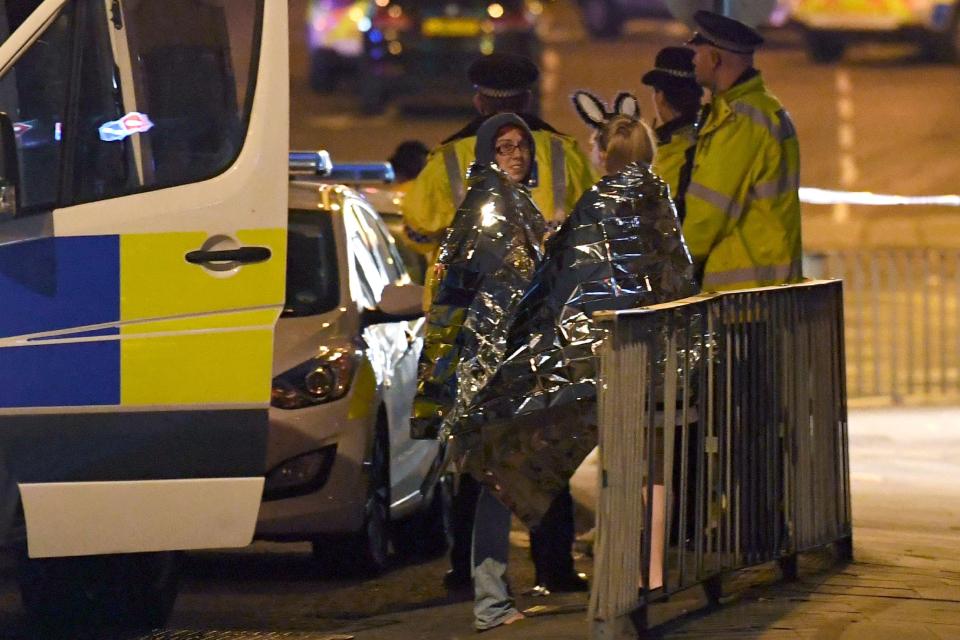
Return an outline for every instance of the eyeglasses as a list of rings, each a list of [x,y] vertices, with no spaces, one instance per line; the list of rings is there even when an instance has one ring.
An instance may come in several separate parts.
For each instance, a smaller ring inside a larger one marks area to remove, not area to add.
[[[523,153],[526,153],[530,151],[530,145],[527,141],[523,140],[517,143],[510,141],[501,142],[495,146],[496,155],[505,156],[512,155],[515,151],[519,150]]]

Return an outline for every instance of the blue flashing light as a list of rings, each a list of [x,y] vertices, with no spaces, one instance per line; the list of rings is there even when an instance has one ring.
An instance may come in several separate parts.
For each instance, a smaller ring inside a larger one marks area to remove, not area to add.
[[[371,50],[371,57],[375,60],[382,60],[384,56],[384,52],[382,48],[376,47]]]
[[[383,33],[377,29],[373,29],[369,31],[368,37],[371,43],[378,44],[383,42],[384,38]]]

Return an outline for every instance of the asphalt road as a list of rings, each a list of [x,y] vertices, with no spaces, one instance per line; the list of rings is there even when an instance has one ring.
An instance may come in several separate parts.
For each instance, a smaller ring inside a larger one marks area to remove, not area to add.
[[[766,31],[769,44],[756,59],[772,91],[782,100],[795,121],[801,142],[803,186],[916,196],[960,193],[960,65],[926,63],[912,47],[900,45],[867,45],[850,48],[842,64],[819,66],[808,63],[798,31],[789,28]],[[546,11],[541,31],[546,45],[542,62],[543,115],[548,122],[586,144],[587,131],[574,112],[568,96],[577,89],[588,89],[610,100],[621,89],[636,92],[648,118],[654,115],[648,89],[639,82],[660,47],[684,42],[688,29],[671,21],[641,20],[629,23],[625,37],[611,42],[590,41],[580,25],[572,1],[556,0]],[[385,160],[400,141],[416,137],[432,146],[460,127],[472,112],[430,114],[390,108],[383,116],[361,117],[348,81],[332,94],[312,94],[307,85],[307,53],[301,24],[293,19],[291,29],[292,148],[327,148],[337,160]],[[808,251],[855,246],[960,246],[956,208],[810,205],[804,211],[805,241]],[[292,17],[305,14],[305,0],[290,2]]]

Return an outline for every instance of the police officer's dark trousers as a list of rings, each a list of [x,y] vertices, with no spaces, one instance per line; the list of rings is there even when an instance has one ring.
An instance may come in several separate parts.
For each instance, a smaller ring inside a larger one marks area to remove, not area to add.
[[[531,554],[536,569],[536,584],[551,586],[567,582],[575,573],[571,551],[574,539],[574,518],[572,497],[568,485],[564,489],[554,500],[538,526],[530,532]]]

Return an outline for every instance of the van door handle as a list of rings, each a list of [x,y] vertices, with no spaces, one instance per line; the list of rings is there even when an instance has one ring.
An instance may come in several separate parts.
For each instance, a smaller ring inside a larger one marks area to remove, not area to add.
[[[192,264],[202,264],[214,262],[235,262],[243,264],[259,263],[270,259],[272,253],[269,247],[253,246],[227,250],[197,250],[189,252],[185,255],[185,259]]]

